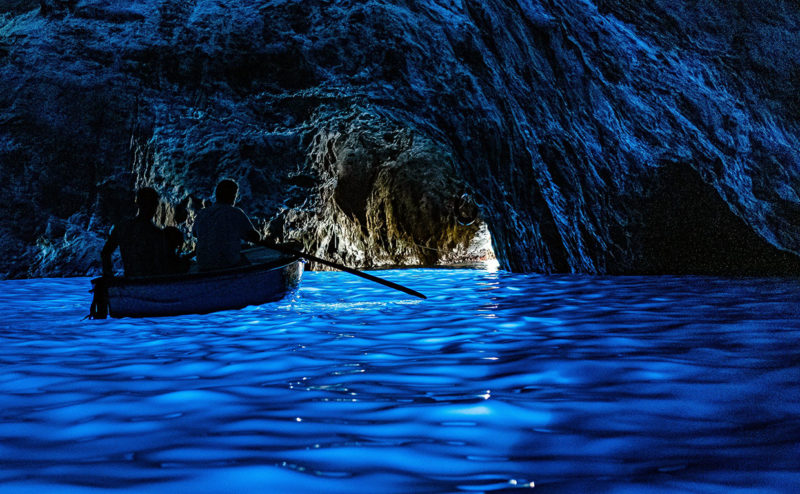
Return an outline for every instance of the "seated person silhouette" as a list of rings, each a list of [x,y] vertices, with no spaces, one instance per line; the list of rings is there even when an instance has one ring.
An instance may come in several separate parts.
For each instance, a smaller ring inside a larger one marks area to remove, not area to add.
[[[179,274],[188,272],[191,264],[192,253],[188,254],[184,252],[185,242],[185,237],[183,232],[178,228],[174,226],[168,226],[163,229],[167,249],[166,258],[166,272],[173,274]]]
[[[191,260],[194,256],[193,245],[188,241],[186,233],[188,230],[187,221],[189,218],[189,211],[187,206],[191,203],[191,199],[187,196],[181,203],[173,206],[172,221],[173,225],[164,227],[163,231],[165,236],[165,240],[167,249],[166,269],[169,274],[180,274],[188,272],[191,266]]]
[[[160,203],[159,194],[151,187],[143,187],[137,191],[136,198],[138,213],[135,218],[123,221],[115,225],[112,229],[109,238],[102,249],[101,256],[104,276],[113,276],[112,253],[119,246],[125,277],[132,277],[162,274],[166,273],[166,244],[162,229],[156,226],[152,220],[155,215]]]
[[[219,182],[215,190],[215,204],[198,211],[194,224],[193,233],[197,240],[196,247],[196,256],[199,267],[202,271],[209,270],[222,269],[248,263],[241,253],[241,240],[255,243],[261,241],[261,237],[246,214],[240,209],[234,206],[238,195],[238,184],[232,180],[226,179]]]

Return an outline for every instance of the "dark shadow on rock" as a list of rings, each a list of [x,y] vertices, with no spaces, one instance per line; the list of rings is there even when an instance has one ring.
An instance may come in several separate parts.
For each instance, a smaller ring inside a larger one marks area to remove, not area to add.
[[[7,13],[18,14],[28,12],[37,8],[40,8],[40,0],[0,0],[0,13]]]
[[[735,214],[712,186],[704,182],[698,173],[690,165],[683,163],[672,163],[660,168],[655,179],[655,185],[643,208],[642,242],[643,264],[641,271],[645,274],[763,275],[800,275],[800,258],[776,248],[754,232],[742,219]]]

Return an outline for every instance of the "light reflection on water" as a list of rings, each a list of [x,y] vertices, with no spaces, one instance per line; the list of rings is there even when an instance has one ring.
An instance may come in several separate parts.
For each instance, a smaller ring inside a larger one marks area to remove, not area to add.
[[[81,493],[109,489],[119,492],[473,492],[523,489],[535,483],[536,492],[799,492],[800,483],[800,281],[687,277],[604,277],[524,275],[468,270],[405,270],[379,274],[428,294],[430,300],[420,301],[341,273],[305,273],[300,291],[279,303],[212,315],[140,320],[80,321],[88,310],[87,279],[0,282],[0,492]]]

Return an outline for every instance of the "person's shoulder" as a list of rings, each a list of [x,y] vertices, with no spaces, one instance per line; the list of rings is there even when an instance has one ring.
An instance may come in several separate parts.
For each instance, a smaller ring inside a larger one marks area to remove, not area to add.
[[[237,207],[232,207],[235,211],[235,215],[239,220],[242,225],[247,228],[251,227],[251,221],[248,215],[241,209]]]
[[[218,209],[217,204],[213,204],[196,211],[195,216],[195,221],[204,219],[206,218]]]
[[[115,223],[112,227],[111,231],[113,232],[120,233],[129,230],[136,222],[137,218],[133,217],[127,217]]]
[[[137,221],[138,217],[134,216],[129,216],[120,220],[116,223],[115,224],[116,227],[126,226],[134,223]]]
[[[126,223],[121,232],[129,232],[134,235],[140,235],[144,234],[146,235],[154,233],[161,233],[162,229],[149,218],[139,216]]]
[[[221,204],[218,206],[223,213],[229,216],[239,216],[246,215],[242,209],[236,206],[231,205],[227,204]]]

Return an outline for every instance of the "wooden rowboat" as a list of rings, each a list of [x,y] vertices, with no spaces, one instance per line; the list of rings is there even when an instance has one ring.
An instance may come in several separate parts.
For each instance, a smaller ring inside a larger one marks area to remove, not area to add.
[[[279,300],[298,285],[303,271],[303,262],[296,256],[283,255],[268,249],[259,248],[244,252],[251,264],[223,270],[134,278],[116,277],[110,278],[100,277],[92,280],[94,296],[91,312],[92,318],[105,318],[107,313],[114,318],[169,316],[187,314],[202,314],[224,310],[232,310]]]

